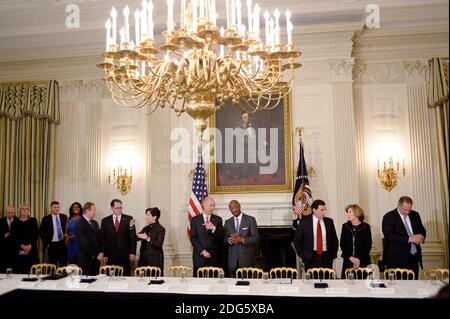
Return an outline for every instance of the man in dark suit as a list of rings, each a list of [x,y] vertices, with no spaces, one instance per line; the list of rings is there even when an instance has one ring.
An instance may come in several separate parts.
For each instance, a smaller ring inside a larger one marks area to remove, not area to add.
[[[241,208],[240,204],[236,199],[229,202],[229,208],[233,216],[225,222],[225,235],[224,242],[228,249],[228,267],[230,276],[235,276],[236,269],[243,267],[253,267],[255,263],[254,259],[256,247],[259,242],[259,234],[256,221],[254,217],[241,213]]]
[[[122,213],[123,208],[122,203],[119,199],[113,199],[110,204],[112,212],[112,215],[103,218],[101,222],[101,230],[103,238],[104,248],[104,260],[107,264],[123,266],[124,272],[124,276],[131,276],[131,267],[130,262],[134,261],[136,252],[136,240],[135,221],[133,217]]]
[[[40,230],[40,236],[43,243],[44,255],[47,248],[48,254],[48,259],[50,263],[54,264],[58,267],[65,266],[67,265],[67,247],[65,241],[65,235],[67,223],[67,216],[60,213],[60,205],[58,201],[53,201],[50,206],[51,214],[44,216],[41,223]]]
[[[15,216],[15,211],[14,207],[10,205],[6,209],[5,217],[0,220],[0,273],[5,273],[7,268],[13,268],[15,263],[16,251],[16,247],[17,245],[14,239],[14,228],[18,220]]]
[[[215,208],[215,200],[207,196],[202,203],[203,212],[200,214],[192,218],[190,225],[190,239],[193,246],[193,256],[194,276],[196,276],[198,268],[208,266],[219,267],[220,256],[220,251],[222,246],[223,236],[223,228],[222,217],[212,214]]]
[[[98,274],[101,261],[103,261],[103,246],[101,233],[98,224],[94,219],[96,212],[96,207],[94,203],[90,202],[86,202],[83,207],[83,215],[75,225],[75,234],[78,246],[77,255],[77,265],[82,268],[83,274],[93,276]]]
[[[403,195],[399,200],[397,208],[385,214],[382,223],[382,229],[385,240],[385,252],[384,257],[387,259],[383,261],[388,268],[405,268],[413,270],[415,274],[415,279],[418,279],[419,264],[423,269],[422,262],[421,244],[423,244],[426,237],[426,231],[422,223],[419,213],[412,209],[413,202],[411,198]]]
[[[302,260],[307,271],[310,268],[322,267],[327,268],[333,268],[333,260],[337,257],[338,245],[338,240],[333,220],[331,218],[325,217],[326,211],[326,203],[322,200],[318,199],[313,201],[311,206],[313,214],[305,216],[301,219],[294,236],[294,244],[298,255]]]

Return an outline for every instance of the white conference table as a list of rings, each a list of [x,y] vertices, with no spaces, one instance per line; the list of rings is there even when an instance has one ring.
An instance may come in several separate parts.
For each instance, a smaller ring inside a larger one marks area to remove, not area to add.
[[[291,284],[284,284],[254,279],[249,279],[250,286],[236,286],[237,279],[227,278],[223,279],[207,278],[188,278],[183,281],[179,278],[163,277],[157,279],[164,279],[164,284],[154,285],[148,285],[150,278],[141,279],[137,277],[122,277],[110,278],[103,275],[96,276],[96,281],[90,284],[79,283],[77,279],[68,277],[57,280],[50,280],[35,282],[24,282],[20,280],[27,275],[12,275],[8,277],[0,273],[0,295],[19,289],[24,289],[30,291],[76,291],[93,293],[97,292],[142,293],[172,294],[254,296],[291,297],[322,297],[377,298],[398,298],[415,299],[428,298],[435,295],[445,283],[440,281],[433,284],[429,281],[420,280],[387,282],[383,281],[387,288],[371,288],[369,280],[323,280],[328,284],[329,288],[314,288],[314,283],[319,281],[293,280]]]

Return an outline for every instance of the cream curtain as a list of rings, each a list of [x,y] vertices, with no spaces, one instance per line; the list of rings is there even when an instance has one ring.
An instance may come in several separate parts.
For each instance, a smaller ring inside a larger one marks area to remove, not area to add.
[[[448,189],[449,175],[449,109],[448,80],[448,59],[434,58],[429,61],[429,76],[428,99],[428,105],[430,108],[434,108],[436,128],[438,154],[439,160],[440,177],[442,205],[443,211],[444,234],[446,239],[445,241],[447,244],[448,236],[448,229],[449,225],[448,221],[449,187]]]
[[[53,200],[55,135],[56,125],[60,120],[60,113],[58,83],[54,81],[42,81],[38,82],[28,82],[0,83],[0,209],[4,210],[9,203],[17,208],[23,203],[27,203],[31,209],[31,214],[39,220],[45,215],[49,202]]]

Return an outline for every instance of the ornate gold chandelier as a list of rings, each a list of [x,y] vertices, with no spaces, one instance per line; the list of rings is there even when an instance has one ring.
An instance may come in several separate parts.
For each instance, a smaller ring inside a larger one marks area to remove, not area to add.
[[[227,25],[226,29],[217,27],[216,0],[180,0],[181,15],[179,27],[173,22],[174,0],[167,0],[167,29],[162,33],[164,44],[157,46],[153,32],[153,2],[143,0],[141,9],[135,10],[135,40],[130,40],[129,9],[127,5],[123,11],[123,26],[119,32],[121,41],[117,42],[117,11],[113,7],[110,18],[106,21],[106,50],[103,55],[104,61],[96,66],[104,69],[106,82],[115,102],[128,107],[139,108],[149,104],[151,114],[158,108],[170,107],[179,115],[184,112],[194,118],[196,129],[201,132],[207,127],[207,118],[220,108],[229,100],[249,112],[276,107],[282,99],[292,88],[294,70],[302,65],[294,61],[302,54],[293,47],[292,36],[293,27],[290,10],[286,10],[287,45],[281,44],[280,13],[276,8],[272,17],[266,10],[264,14],[265,26],[265,42],[260,35],[260,8],[258,4],[252,7],[252,0],[247,0],[248,24],[242,24],[242,4],[240,0],[226,0]]]

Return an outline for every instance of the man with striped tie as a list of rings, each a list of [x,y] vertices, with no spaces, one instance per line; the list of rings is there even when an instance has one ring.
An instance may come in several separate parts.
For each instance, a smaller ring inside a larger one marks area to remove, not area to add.
[[[213,198],[208,197],[203,200],[202,207],[202,213],[192,218],[190,225],[190,239],[193,246],[193,259],[194,273],[195,277],[198,268],[206,266],[210,266],[219,267],[221,246],[222,246],[223,234],[223,226],[222,219],[220,216],[213,214],[215,207],[215,202]]]
[[[60,213],[60,203],[54,200],[51,204],[51,214],[45,216],[42,220],[40,228],[40,236],[44,245],[44,254],[46,248],[48,251],[48,262],[54,264],[58,267],[67,265],[67,249],[64,235],[66,230],[67,220],[67,215]]]
[[[426,237],[426,231],[422,223],[419,212],[412,210],[413,200],[407,196],[402,196],[398,201],[397,208],[385,214],[382,223],[382,230],[384,235],[385,243],[383,258],[387,268],[405,268],[413,270],[415,274],[415,279],[418,279],[419,271],[419,265],[422,266],[422,259],[421,246],[424,242]]]

